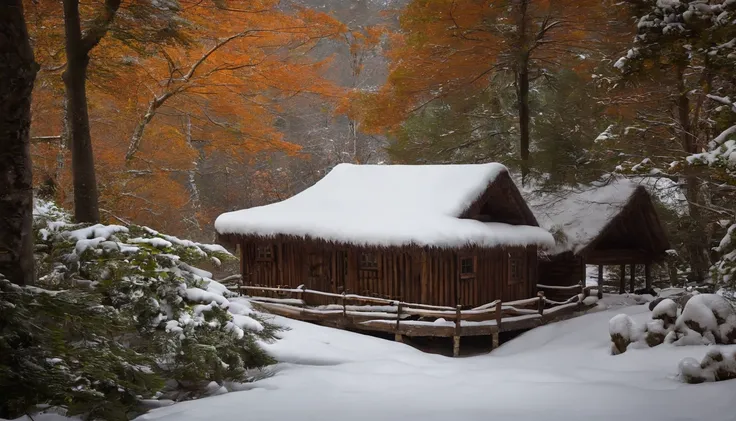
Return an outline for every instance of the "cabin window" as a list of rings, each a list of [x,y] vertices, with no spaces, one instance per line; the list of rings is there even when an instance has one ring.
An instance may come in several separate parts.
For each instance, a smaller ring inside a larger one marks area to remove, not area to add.
[[[514,284],[519,283],[524,281],[524,267],[525,269],[524,260],[524,254],[519,251],[513,251],[509,253],[509,273],[508,284]]]
[[[460,275],[461,279],[466,279],[475,278],[476,274],[476,259],[472,256],[467,257],[460,257]]]
[[[267,245],[265,246],[258,246],[257,249],[257,253],[256,257],[257,257],[256,261],[272,261],[273,259],[273,249],[271,245]]]
[[[377,255],[373,253],[361,253],[360,258],[360,270],[378,270],[378,262]]]

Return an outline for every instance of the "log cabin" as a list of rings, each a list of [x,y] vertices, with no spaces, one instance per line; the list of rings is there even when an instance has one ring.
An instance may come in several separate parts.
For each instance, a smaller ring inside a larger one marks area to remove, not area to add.
[[[580,186],[572,190],[543,194],[537,191],[523,193],[540,225],[552,233],[557,243],[553,248],[542,251],[539,257],[539,270],[544,276],[540,283],[552,286],[572,286],[586,281],[586,265],[596,265],[599,286],[603,283],[603,266],[617,266],[620,271],[619,293],[624,293],[626,288],[626,266],[629,265],[629,292],[634,292],[636,265],[643,265],[646,289],[651,289],[651,265],[665,261],[670,245],[652,199],[645,187],[626,179],[611,179],[603,183]]]
[[[538,250],[555,246],[553,236],[539,224],[504,166],[496,163],[465,165],[363,165],[339,164],[313,186],[290,198],[269,205],[225,213],[216,218],[215,226],[220,244],[239,249],[243,284],[272,287],[304,287],[325,292],[358,294],[425,304],[470,308],[499,299],[509,301],[536,296],[538,279]]]

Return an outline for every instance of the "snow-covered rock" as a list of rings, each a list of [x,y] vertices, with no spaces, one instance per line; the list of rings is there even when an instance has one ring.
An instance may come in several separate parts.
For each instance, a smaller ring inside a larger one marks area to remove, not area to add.
[[[717,348],[709,350],[709,351],[699,364],[695,358],[689,357],[682,360],[679,364],[679,376],[681,380],[687,383],[695,383],[712,382],[732,379],[736,378],[736,354],[729,352],[724,353],[721,349]]]
[[[688,329],[696,332],[708,340],[712,338],[717,343],[728,344],[736,342],[736,313],[730,303],[724,298],[716,294],[699,294],[692,297],[687,303],[683,309],[682,313],[678,318],[676,324],[676,330],[686,332]]]

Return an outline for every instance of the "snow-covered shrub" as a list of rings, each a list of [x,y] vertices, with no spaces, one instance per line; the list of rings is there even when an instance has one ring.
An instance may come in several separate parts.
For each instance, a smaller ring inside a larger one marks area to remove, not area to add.
[[[155,371],[155,356],[124,345],[121,338],[135,336],[136,330],[129,315],[103,303],[104,299],[98,292],[76,289],[49,291],[34,287],[19,287],[0,277],[0,397],[0,418],[12,418],[32,411],[36,405],[43,404],[64,407],[69,415],[84,413],[91,419],[126,420],[131,412],[135,413],[141,396],[151,396],[163,386],[163,379]]]
[[[665,341],[666,336],[673,330],[676,321],[678,308],[677,303],[670,299],[666,298],[658,303],[652,311],[652,320],[646,323],[646,332],[645,341],[650,348],[661,344]]]
[[[675,334],[681,334],[685,336],[693,336],[693,332],[699,334],[708,343],[731,344],[736,340],[736,313],[730,303],[722,297],[716,294],[699,294],[692,297],[684,307],[682,313],[678,318],[676,324]],[[686,341],[690,343],[691,339]]]
[[[38,280],[37,287],[18,288],[4,281],[5,289],[0,296],[0,397],[0,419],[24,413],[36,404],[60,405],[73,413],[88,413],[92,418],[129,419],[127,413],[137,407],[140,400],[164,394],[169,398],[182,399],[204,395],[213,381],[219,384],[248,381],[248,369],[261,367],[274,361],[258,346],[258,340],[272,340],[275,328],[259,319],[246,302],[233,299],[235,295],[213,279],[211,274],[194,266],[204,261],[220,262],[234,259],[224,248],[179,239],[139,226],[70,224],[67,214],[50,203],[37,202],[34,212]],[[112,400],[103,405],[95,400]]]
[[[701,363],[691,357],[683,359],[679,364],[679,376],[682,381],[688,383],[698,383],[719,381],[732,379],[736,378],[736,354],[733,353],[725,354],[718,348],[709,350]]]
[[[634,321],[627,314],[618,314],[609,320],[609,333],[611,337],[612,345],[611,351],[614,356],[625,352],[630,344],[637,340],[637,333]]]

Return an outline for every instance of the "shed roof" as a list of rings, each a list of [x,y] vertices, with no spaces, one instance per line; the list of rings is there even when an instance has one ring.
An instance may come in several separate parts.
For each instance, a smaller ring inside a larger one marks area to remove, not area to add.
[[[339,164],[313,186],[286,200],[269,205],[225,213],[219,216],[215,222],[215,227],[219,235],[263,236],[268,237],[282,235],[367,246],[431,246],[444,248],[470,246],[491,247],[509,245],[525,246],[529,245],[554,246],[554,241],[549,232],[540,228],[510,177],[505,166],[497,163],[459,165],[365,165]],[[483,212],[489,213],[488,207],[511,209],[521,224],[510,224],[502,218],[490,219],[494,222],[482,222],[468,218],[471,211],[479,211],[484,200]],[[513,204],[489,203],[500,198]],[[490,201],[488,193],[495,191],[496,195]]]
[[[585,254],[602,245],[606,238],[612,238],[614,229],[620,225],[639,226],[638,232],[632,232],[634,237],[628,246],[644,249],[650,253],[661,255],[670,247],[649,194],[644,186],[623,178],[609,180],[605,183],[595,183],[553,193],[542,193],[524,190],[522,194],[532,210],[540,225],[554,234],[557,240],[554,248],[547,250],[549,254],[558,254],[570,251],[576,254]]]

